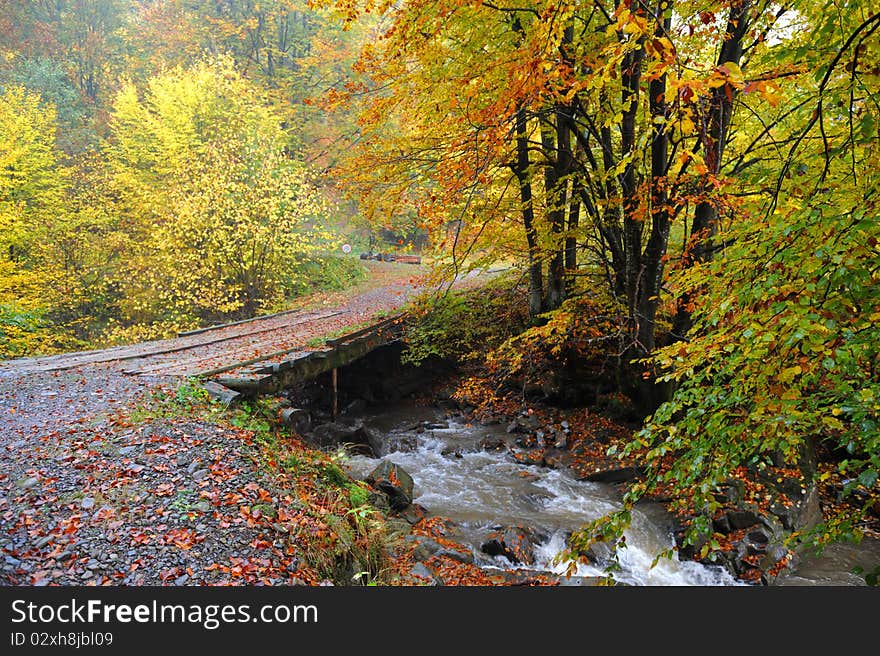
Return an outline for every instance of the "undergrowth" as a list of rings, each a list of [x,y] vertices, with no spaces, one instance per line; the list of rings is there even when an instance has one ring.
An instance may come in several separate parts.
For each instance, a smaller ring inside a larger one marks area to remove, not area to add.
[[[340,455],[311,449],[278,421],[279,408],[272,399],[251,399],[231,408],[212,400],[197,378],[189,378],[175,387],[158,390],[130,415],[135,424],[158,420],[186,419],[230,426],[251,433],[255,443],[248,454],[257,465],[259,474],[275,488],[299,500],[302,519],[290,536],[305,563],[322,579],[327,579],[338,585],[376,585],[390,582],[388,533],[383,516],[368,503],[369,490],[365,483],[353,479],[344,472]]]

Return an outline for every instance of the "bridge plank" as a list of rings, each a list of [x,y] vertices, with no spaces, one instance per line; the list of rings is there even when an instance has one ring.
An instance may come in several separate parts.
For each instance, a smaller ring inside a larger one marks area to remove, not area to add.
[[[248,363],[242,363],[240,367],[229,366],[215,375],[215,380],[225,386],[247,395],[274,393],[291,386],[314,378],[319,375],[347,365],[364,356],[375,349],[398,340],[401,332],[399,317],[395,317],[343,336],[326,343],[333,348],[307,352],[281,362],[261,367],[247,367]]]

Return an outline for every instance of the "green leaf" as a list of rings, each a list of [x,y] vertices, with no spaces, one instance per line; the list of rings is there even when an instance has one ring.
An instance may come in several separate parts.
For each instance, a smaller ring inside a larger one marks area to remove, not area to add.
[[[858,479],[859,483],[866,488],[870,489],[874,486],[878,479],[878,472],[873,469],[868,469],[859,473]]]

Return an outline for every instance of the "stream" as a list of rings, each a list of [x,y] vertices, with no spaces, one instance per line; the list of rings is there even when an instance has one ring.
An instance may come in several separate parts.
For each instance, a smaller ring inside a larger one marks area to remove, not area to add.
[[[415,481],[414,501],[427,509],[430,514],[449,518],[458,524],[461,532],[457,539],[472,550],[477,564],[486,568],[523,569],[565,574],[567,563],[555,564],[554,559],[564,548],[567,535],[587,522],[619,507],[619,494],[611,486],[576,480],[569,472],[521,464],[506,452],[486,451],[479,446],[483,438],[506,433],[503,426],[468,426],[446,417],[440,409],[399,403],[364,417],[364,425],[385,436],[379,459],[355,454],[349,458],[347,465],[352,475],[363,478],[384,458],[406,469]],[[625,535],[627,548],[619,550],[621,569],[612,575],[618,582],[633,585],[670,586],[703,586],[736,585],[737,581],[722,567],[710,567],[694,562],[662,559],[652,568],[654,555],[674,544],[664,511],[655,504],[634,512],[632,525]],[[503,556],[490,556],[481,552],[480,547],[492,530],[501,526],[521,526],[529,528],[542,537],[535,549],[535,563],[529,566],[514,565]],[[602,567],[580,564],[575,575],[582,577],[604,576]]]
[[[477,564],[485,568],[522,569],[563,574],[568,567],[553,560],[564,548],[567,535],[587,522],[620,507],[620,494],[609,485],[576,480],[569,472],[519,463],[505,451],[485,451],[480,444],[485,437],[508,437],[503,426],[466,425],[439,408],[403,401],[381,408],[373,408],[363,419],[365,425],[385,437],[378,458],[357,455],[348,457],[347,464],[351,474],[363,479],[383,458],[401,466],[415,479],[414,500],[430,513],[454,520],[461,531],[456,539],[471,549]],[[625,535],[627,547],[619,551],[621,569],[612,574],[618,582],[630,585],[665,586],[721,586],[742,585],[723,568],[663,558],[652,567],[655,554],[673,545],[669,516],[657,503],[637,507],[633,521]],[[880,540],[867,538],[858,545],[842,544],[829,546],[821,557],[804,556],[794,570],[781,574],[776,585],[827,586],[865,586],[865,579],[853,570],[870,571],[880,563]],[[527,566],[512,563],[502,556],[488,556],[479,549],[493,529],[510,526],[528,527],[542,537],[535,549],[535,564]],[[591,577],[606,575],[601,567],[579,564],[574,576]]]

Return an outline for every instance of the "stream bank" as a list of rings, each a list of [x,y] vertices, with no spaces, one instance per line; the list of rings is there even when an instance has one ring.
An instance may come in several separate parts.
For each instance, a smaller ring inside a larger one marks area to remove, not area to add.
[[[636,425],[606,396],[602,406],[561,409],[535,402],[525,410],[500,407],[494,412],[475,413],[474,406],[453,391],[458,381],[451,365],[437,360],[415,368],[400,364],[401,345],[392,345],[339,372],[337,405],[343,410],[333,420],[329,384],[320,380],[296,393],[296,409],[287,413],[289,423],[313,445],[328,450],[344,450],[347,473],[374,486],[371,501],[387,514],[401,541],[394,553],[403,584],[552,585],[700,585],[773,584],[864,585],[865,579],[848,571],[857,566],[868,572],[880,549],[868,538],[857,550],[830,549],[821,560],[801,558],[781,546],[784,535],[821,517],[815,490],[807,490],[793,471],[787,484],[798,503],[753,504],[752,486],[730,486],[729,503],[714,527],[724,546],[714,552],[715,561],[691,548],[680,549],[684,522],[665,511],[665,498],[640,503],[615,565],[609,549],[597,544],[577,562],[557,560],[569,534],[587,522],[619,507],[623,485],[642,474],[639,465],[606,457],[608,445],[629,436]],[[395,485],[401,477],[412,477],[410,490],[377,489],[377,470],[384,467]],[[674,557],[651,565],[656,554],[670,548],[678,550]],[[801,559],[809,569],[796,568]]]

